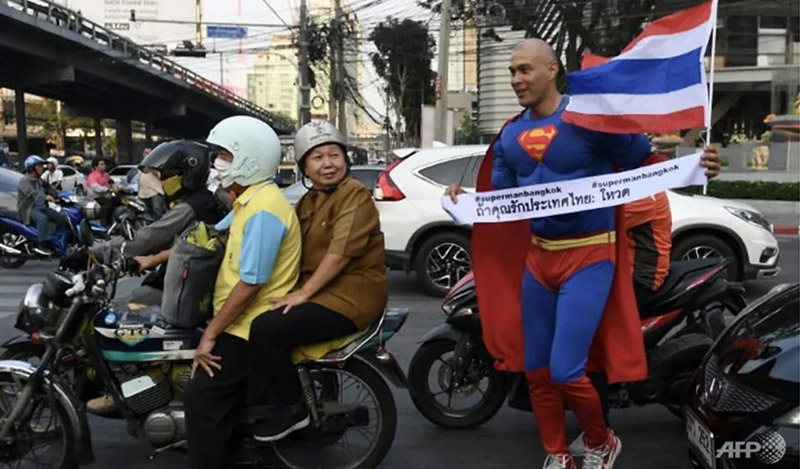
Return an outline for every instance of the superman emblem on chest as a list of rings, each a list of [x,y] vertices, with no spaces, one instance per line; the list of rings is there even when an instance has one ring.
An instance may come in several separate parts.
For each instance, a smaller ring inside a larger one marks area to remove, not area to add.
[[[548,125],[524,130],[517,136],[517,141],[524,151],[532,158],[538,162],[541,162],[545,153],[558,133],[557,127],[552,124]]]

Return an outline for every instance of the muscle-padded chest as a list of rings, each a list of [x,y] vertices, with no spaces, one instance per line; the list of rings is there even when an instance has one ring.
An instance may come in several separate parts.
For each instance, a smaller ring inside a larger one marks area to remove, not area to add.
[[[607,173],[612,170],[610,160],[596,154],[594,134],[578,127],[561,121],[560,116],[552,116],[548,118],[534,121],[523,117],[509,124],[504,130],[501,136],[501,143],[506,162],[517,176],[517,182],[520,186],[573,179]]]

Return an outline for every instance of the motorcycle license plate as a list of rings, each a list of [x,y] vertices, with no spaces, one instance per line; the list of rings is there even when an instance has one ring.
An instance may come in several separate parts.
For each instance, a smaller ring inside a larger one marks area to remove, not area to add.
[[[711,469],[715,469],[715,462],[714,439],[713,434],[691,411],[687,409],[686,414],[686,430],[689,442],[695,454],[699,456],[704,467]]]

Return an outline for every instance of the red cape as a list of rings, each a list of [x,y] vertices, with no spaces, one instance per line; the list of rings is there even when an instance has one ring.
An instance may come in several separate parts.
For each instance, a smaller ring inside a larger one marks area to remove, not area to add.
[[[530,221],[474,224],[471,245],[473,267],[484,342],[495,361],[495,367],[499,370],[518,372],[524,370],[524,344],[521,314],[521,287],[525,268],[525,260],[530,241]],[[627,252],[627,231],[624,225],[624,218],[621,205],[616,212],[616,268],[610,295],[590,351],[587,371],[606,371],[610,383],[644,380],[647,375],[647,363]],[[491,180],[493,156],[492,152],[493,142],[490,146],[480,167],[477,182],[477,191],[481,192],[493,190]]]

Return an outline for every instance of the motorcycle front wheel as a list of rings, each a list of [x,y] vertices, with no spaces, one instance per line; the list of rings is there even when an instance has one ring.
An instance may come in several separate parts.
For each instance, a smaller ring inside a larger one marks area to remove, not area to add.
[[[456,343],[450,340],[440,340],[423,344],[417,351],[411,361],[409,369],[409,386],[412,392],[412,400],[416,407],[428,420],[442,427],[453,429],[468,429],[477,427],[489,420],[497,413],[503,404],[506,394],[505,376],[494,368],[488,353],[478,355],[466,366],[461,383],[453,383],[454,369],[452,358]]]
[[[69,421],[66,410],[61,402],[54,397],[53,393],[41,386],[29,401],[28,408],[20,418],[11,433],[8,441],[0,442],[0,468],[17,468],[21,469],[36,468],[71,469],[77,467],[75,461],[75,437],[74,430]],[[3,372],[0,376],[0,422],[8,418],[27,381],[27,377]]]
[[[0,267],[11,269],[20,267],[26,263],[27,259],[28,258],[16,256],[0,250]],[[0,239],[4,244],[11,245],[16,245],[17,241],[19,241],[20,236],[10,232],[6,231],[0,233]]]
[[[367,364],[357,359],[349,359],[343,367],[331,366],[321,366],[308,370],[314,388],[319,420],[273,445],[276,463],[286,469],[372,469],[378,467],[390,449],[396,433],[397,421],[396,405],[391,391],[382,376]]]

